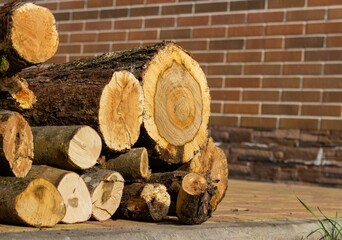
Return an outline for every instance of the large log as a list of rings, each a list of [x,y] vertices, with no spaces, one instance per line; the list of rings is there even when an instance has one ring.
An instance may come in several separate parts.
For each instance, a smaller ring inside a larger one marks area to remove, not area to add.
[[[30,126],[28,124],[26,121],[19,113],[7,111],[0,111],[0,175],[12,176],[21,177],[21,178],[26,176],[31,167],[34,153],[33,150],[33,138]]]
[[[55,187],[49,182],[41,178],[34,179],[9,177],[0,177],[0,223],[6,223],[20,225],[27,225],[37,227],[51,227],[58,223],[65,215],[66,209],[62,197]]]
[[[58,47],[58,34],[55,25],[55,20],[50,10],[46,8],[22,1],[13,1],[0,7],[0,79],[4,77],[10,77],[24,68],[32,65],[42,63],[46,61],[54,55]]]
[[[32,178],[40,177],[45,179],[52,183],[57,189],[60,193],[63,199],[64,203],[66,207],[66,212],[64,217],[60,222],[67,223],[74,223],[87,221],[90,217],[92,212],[92,204],[90,194],[86,185],[82,178],[77,174],[73,172],[59,169],[43,165],[33,165],[27,177]]]
[[[37,101],[33,109],[22,112],[31,126],[62,125],[87,125],[93,128],[99,132],[106,146],[110,149],[117,151],[122,151],[130,148],[137,140],[139,136],[143,110],[143,98],[142,89],[138,81],[132,74],[127,71],[115,71],[111,69],[103,69],[99,66],[94,68],[73,70],[67,69],[63,70],[43,69],[29,69],[21,73],[29,83],[31,88],[35,93],[37,97]]]
[[[104,168],[116,171],[120,173],[124,178],[126,180],[148,179],[151,175],[151,171],[149,168],[148,154],[146,148],[133,148],[125,153],[119,155],[118,157],[110,159],[104,163]]]
[[[160,184],[134,183],[133,184],[127,185],[124,188],[123,194],[120,205],[118,209],[114,215],[115,218],[120,218],[136,220],[151,221],[160,221],[167,215],[170,203],[170,197],[165,186]]]
[[[81,176],[87,186],[91,196],[92,202],[92,213],[91,218],[99,221],[103,221],[111,218],[119,206],[123,192],[124,184],[124,179],[120,173],[113,171],[104,169],[94,168],[89,170]]]
[[[92,167],[96,164],[97,160],[100,155],[102,147],[101,139],[96,131],[90,127],[82,125],[84,126],[54,126],[32,127],[34,150],[34,155],[33,164],[38,165],[47,165],[67,170],[79,170],[88,169]]]
[[[23,75],[28,81],[32,90],[36,93],[38,99],[35,110],[26,115],[32,125],[44,125],[70,122],[81,121],[88,112],[98,113],[97,104],[99,93],[92,88],[95,81],[99,86],[106,68],[108,71],[122,69],[131,71],[142,84],[144,99],[143,129],[137,146],[148,146],[152,155],[156,155],[168,163],[181,163],[189,161],[200,148],[205,144],[208,132],[207,128],[210,111],[210,96],[206,78],[199,64],[188,53],[175,43],[169,42],[163,42],[154,45],[118,52],[104,54],[96,58],[86,59],[54,66],[42,73],[37,70]],[[69,81],[72,73],[77,82],[82,82],[82,85]],[[129,113],[135,112],[133,104],[129,108]],[[107,118],[111,118],[112,114],[106,114]],[[94,69],[101,69],[101,72],[95,72]],[[122,125],[122,130],[129,125]],[[83,95],[85,91],[90,98]],[[88,88],[93,89],[90,94]],[[79,115],[81,109],[83,114]],[[81,124],[90,124],[81,122]]]

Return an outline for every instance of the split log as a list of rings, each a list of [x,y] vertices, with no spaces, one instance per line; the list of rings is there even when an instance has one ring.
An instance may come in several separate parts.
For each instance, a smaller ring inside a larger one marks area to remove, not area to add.
[[[55,20],[53,15],[49,9],[30,3],[26,3],[22,1],[13,1],[0,7],[0,79],[6,77],[10,77],[24,68],[36,64],[43,63],[53,56],[57,50],[58,46],[58,34],[55,25]]]
[[[108,160],[104,165],[105,168],[119,172],[123,176],[125,180],[147,179],[151,176],[151,171],[149,168],[148,154],[146,148],[133,148],[126,153],[122,154],[115,158]]]
[[[27,225],[37,227],[52,227],[58,223],[65,215],[66,209],[62,197],[55,187],[49,182],[41,178],[34,179],[9,177],[0,177],[0,222],[19,225]]]
[[[207,181],[204,176],[196,173],[188,173],[183,179],[181,187],[177,198],[176,209],[176,215],[180,221],[186,224],[200,224],[204,222],[211,217],[212,211],[211,202],[210,204],[213,188],[213,186],[209,183]]]
[[[211,199],[211,203],[212,211],[215,211],[218,205],[224,197],[228,186],[228,163],[227,158],[223,150],[216,146],[215,145],[214,140],[210,137],[207,143],[203,149],[188,163],[181,167],[180,170],[184,170],[187,171],[201,174],[207,177],[211,183],[215,186],[214,193]]]
[[[31,169],[27,176],[30,178],[40,177],[45,179],[52,183],[57,189],[60,192],[66,207],[66,212],[65,216],[60,222],[67,223],[74,223],[87,221],[90,217],[92,212],[92,204],[90,195],[87,187],[82,178],[77,174],[73,172],[59,169],[43,165],[34,165]]]
[[[36,94],[38,99],[35,110],[26,116],[31,125],[49,125],[69,121],[78,122],[82,124],[91,125],[81,121],[88,112],[98,113],[98,103],[96,103],[101,91],[94,91],[93,87],[94,81],[99,87],[105,69],[112,70],[127,70],[131,72],[141,81],[145,103],[143,104],[144,110],[143,122],[144,127],[137,146],[149,146],[150,154],[155,154],[168,163],[183,163],[189,161],[200,148],[206,143],[208,131],[208,121],[210,113],[210,97],[206,77],[199,64],[188,53],[175,43],[169,42],[163,42],[154,45],[118,52],[104,54],[96,58],[84,59],[64,64],[53,66],[48,70],[40,74],[38,70],[31,72],[31,75],[23,73],[23,77],[27,79],[31,88]],[[133,101],[134,95],[128,95],[133,104],[127,104],[130,114],[135,114],[135,107],[138,101]],[[115,118],[109,112],[102,115],[114,122]],[[132,124],[127,124],[120,125],[122,131]],[[101,69],[101,73],[95,73],[94,68]],[[126,115],[122,114],[117,119],[125,119]],[[70,81],[73,74],[75,81]],[[81,111],[81,116],[77,113]],[[98,122],[95,118],[93,122]]]
[[[88,169],[92,167],[96,164],[97,160],[100,155],[102,147],[101,139],[96,131],[90,127],[82,125],[84,126],[55,126],[33,127],[32,128],[34,148],[34,153],[35,157],[32,164],[39,165],[47,165],[67,170],[77,170]]]
[[[19,113],[7,111],[0,111],[0,174],[3,175],[20,177],[21,178],[26,176],[31,167],[34,153],[33,150],[33,138],[30,126],[28,124],[26,121]]]
[[[91,196],[92,204],[92,213],[91,218],[100,221],[109,220],[115,212],[119,206],[121,199],[123,191],[124,185],[124,179],[120,173],[114,171],[103,169],[93,168],[92,170],[88,171],[81,176],[87,186]]]
[[[25,70],[21,73],[37,96],[37,101],[33,109],[22,112],[25,117],[31,126],[64,125],[87,125],[94,128],[101,136],[106,146],[115,151],[122,151],[130,148],[137,140],[139,136],[143,110],[143,96],[142,89],[138,81],[132,74],[127,71],[115,71],[111,69],[103,69],[94,67],[90,69],[68,70],[39,69],[37,68]]]
[[[118,209],[114,215],[115,218],[120,218],[136,220],[149,221],[160,221],[167,215],[170,203],[170,197],[165,186],[160,184],[132,183],[134,184],[126,185],[124,188],[123,194],[120,205]]]

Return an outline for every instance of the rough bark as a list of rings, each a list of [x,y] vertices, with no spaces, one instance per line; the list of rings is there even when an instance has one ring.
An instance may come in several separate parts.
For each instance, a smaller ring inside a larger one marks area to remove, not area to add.
[[[39,165],[47,165],[67,170],[79,170],[91,168],[96,164],[97,160],[100,155],[102,147],[101,139],[95,130],[88,126],[55,126],[33,127],[32,128],[34,147],[34,153],[35,157],[32,164]]]
[[[115,71],[115,69],[101,69],[101,66],[88,69],[65,70],[32,68],[21,72],[22,76],[29,82],[31,90],[35,92],[37,97],[37,101],[32,110],[23,111],[22,113],[32,126],[61,125],[87,125],[94,128],[101,136],[106,146],[115,151],[122,151],[130,148],[137,140],[139,136],[142,121],[143,101],[142,89],[138,81],[132,74],[127,71]]]
[[[66,209],[62,197],[55,187],[49,182],[41,178],[32,179],[26,178],[22,179],[13,177],[0,177],[0,222],[19,225],[27,225],[37,227],[51,227],[58,223],[65,215]]]
[[[58,46],[58,34],[55,25],[55,20],[50,10],[31,3],[26,3],[23,1],[13,1],[0,7],[0,79],[6,77],[10,77],[24,68],[32,65],[41,63],[46,61],[54,55]]]
[[[104,169],[94,168],[89,170],[81,176],[87,186],[91,196],[92,202],[92,213],[91,218],[95,220],[102,221],[109,219],[115,212],[119,206],[121,199],[123,191],[124,185],[124,179],[120,173],[113,171]]]
[[[136,220],[149,221],[160,221],[167,215],[170,203],[170,197],[165,186],[160,184],[134,183],[133,184],[127,185],[124,188],[123,194],[120,205],[118,209],[114,215],[115,218],[120,218]]]
[[[0,174],[7,176],[25,177],[31,167],[34,153],[33,150],[33,138],[30,126],[28,124],[26,121],[19,113],[7,111],[0,111]]]
[[[63,199],[63,201],[66,207],[66,213],[64,217],[60,222],[67,223],[74,223],[87,221],[90,217],[92,212],[92,204],[90,194],[86,185],[81,177],[77,174],[73,172],[59,169],[43,165],[34,165],[26,177],[33,178],[40,177],[45,179],[52,183],[57,189],[60,193]]]
[[[127,180],[148,179],[151,175],[151,171],[149,168],[148,154],[146,148],[133,148],[127,152],[105,162],[104,167],[107,169],[113,170],[118,172],[125,178],[123,179]]]

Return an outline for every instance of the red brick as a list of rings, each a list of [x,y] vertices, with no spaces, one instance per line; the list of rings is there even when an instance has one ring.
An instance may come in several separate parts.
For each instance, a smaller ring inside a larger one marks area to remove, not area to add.
[[[192,37],[195,38],[210,38],[225,37],[226,35],[226,27],[202,27],[200,28],[194,28],[192,33]]]
[[[304,29],[304,25],[302,24],[285,24],[287,25],[282,24],[284,25],[268,25],[266,28],[266,35],[299,35],[303,34]]]
[[[110,45],[108,44],[88,44],[90,45],[85,44],[83,48],[83,52],[86,53],[101,53],[110,51]]]
[[[125,50],[137,47],[140,47],[141,45],[139,43],[135,42],[136,43],[132,42],[128,42],[130,43],[113,43],[112,47],[112,51],[118,51]]]
[[[85,24],[85,30],[107,30],[112,28],[112,21],[110,20],[106,20],[108,21],[86,21]]]
[[[230,78],[227,78],[225,81],[225,87],[234,88],[259,88],[260,86],[260,78],[256,78],[240,77],[234,77]]]
[[[104,7],[113,6],[113,0],[100,0],[102,1],[96,0],[87,0],[87,7],[90,8],[97,8]]]
[[[342,91],[324,91],[323,96],[323,102],[340,102],[338,103],[342,102]]]
[[[230,2],[230,11],[242,11],[249,10],[260,9],[264,9],[265,7],[265,0],[250,0],[246,1],[240,1]]]
[[[283,43],[283,39],[281,38],[263,38],[261,39],[247,39],[246,46],[247,49],[269,49],[282,48]]]
[[[160,32],[160,39],[176,39],[189,38],[191,37],[191,33],[190,29],[179,29],[165,30],[161,29]]]
[[[157,6],[150,7],[146,6],[142,7],[140,7],[130,8],[129,14],[130,12],[130,17],[141,16],[149,16],[158,15],[159,13],[159,7]]]
[[[217,2],[205,3],[201,3],[195,2],[195,13],[200,13],[217,12],[226,12],[228,9],[228,2]]]
[[[153,39],[157,39],[158,33],[158,31],[156,30],[145,30],[140,31],[129,31],[128,34],[128,40],[144,40]]]
[[[104,18],[102,19],[108,18],[112,19],[115,18],[128,17],[128,9],[101,9],[100,12],[100,18]]]
[[[193,26],[208,25],[209,23],[209,16],[205,16],[201,15],[202,16],[188,16],[184,17],[180,16],[177,18],[177,26]]]
[[[174,3],[177,1],[175,0],[146,0],[146,4],[157,3]]]
[[[97,34],[95,33],[74,33],[70,35],[70,42],[95,42],[97,39]]]
[[[341,106],[339,105],[302,105],[301,110],[301,115],[316,116],[334,116],[338,117],[341,116]]]
[[[323,47],[324,45],[324,37],[295,37],[291,38],[286,38],[285,41],[285,48],[314,48]]]
[[[297,104],[267,104],[263,103],[261,107],[261,114],[280,115],[298,115],[299,113],[299,105]]]
[[[268,117],[248,117],[242,116],[240,121],[241,121],[240,125],[242,126],[240,127],[245,127],[262,128],[276,128],[277,124],[277,120],[276,118]]]
[[[280,12],[257,12],[256,13],[252,12],[248,13],[247,18],[247,22],[252,23],[261,23],[276,22],[280,22],[284,21],[284,12]]]
[[[69,42],[69,38],[70,34],[59,34],[59,43],[65,43]]]
[[[300,86],[300,78],[293,78],[281,77],[277,78],[273,77],[266,78],[268,77],[264,77],[262,80],[262,87],[265,88],[299,88]]]
[[[320,75],[322,72],[322,64],[284,64],[283,67],[283,74],[286,75]]]
[[[72,45],[59,45],[58,48],[57,54],[64,53],[80,53],[81,51],[81,46],[78,44],[74,44]]]
[[[116,5],[116,6],[131,5],[137,5],[144,4],[144,0],[117,0],[115,1]],[[99,0],[95,0],[97,1]]]
[[[65,55],[56,55],[54,56],[45,63],[48,64],[56,64],[63,63],[67,62],[67,56]]]
[[[259,52],[240,51],[238,52],[228,52],[226,56],[227,62],[259,62],[261,61],[262,53],[258,51]]]
[[[222,103],[215,103],[211,102],[210,107],[211,114],[212,113],[222,113]]]
[[[335,33],[341,33],[342,26],[342,22],[327,22],[325,23],[308,23],[307,26],[307,31],[305,31],[309,34],[318,33],[326,33],[330,34]]]
[[[300,51],[268,51],[266,52],[265,53],[265,60],[263,61],[269,62],[267,61],[274,62],[280,62],[297,61],[301,61],[302,56],[302,52]]]
[[[114,25],[114,29],[133,29],[142,28],[143,24],[143,20],[141,19],[125,19],[123,20],[115,20]]]
[[[296,102],[320,102],[321,100],[321,92],[319,91],[294,91],[296,90],[289,91],[286,90],[282,91],[282,96],[281,101]]]
[[[237,127],[238,125],[238,117],[226,116],[210,116],[209,121],[209,125],[218,126],[228,126]]]
[[[328,19],[337,19],[341,20],[342,18],[342,8],[339,8],[335,9],[329,9],[328,12]]]
[[[342,4],[340,0],[308,0],[308,6],[321,6],[336,5],[340,5]]]
[[[313,50],[311,51],[306,51],[305,54],[305,61],[341,61],[342,59],[342,50]]]
[[[287,21],[305,21],[320,20],[325,18],[325,10],[321,9],[317,9],[313,10],[297,10],[287,11],[286,18]]]
[[[214,77],[208,76],[207,78],[208,86],[211,88],[221,88],[223,87],[223,83],[224,79],[223,77]]]
[[[325,64],[324,69],[324,74],[333,75],[338,74],[336,75],[341,75],[342,73],[342,64],[335,63],[337,64]]]
[[[303,79],[303,87],[306,88],[321,88],[325,89],[327,88],[338,89],[338,88],[342,89],[342,77],[309,77]]]
[[[242,72],[242,66],[240,65],[230,65],[226,64],[228,65],[209,65],[208,68],[208,74],[211,75],[240,75]]]
[[[192,13],[193,5],[191,4],[179,4],[175,5],[170,5],[162,6],[162,11],[161,9],[162,15],[178,15],[183,14]]]
[[[321,122],[321,129],[328,130],[342,130],[342,120],[338,119],[322,119]]]
[[[342,47],[342,36],[327,36],[327,47]]]
[[[253,26],[233,26],[228,28],[228,35],[229,37],[244,36],[259,36],[264,34],[264,26],[260,25],[255,26],[255,25]]]
[[[51,2],[53,3],[47,2],[39,2],[39,4],[37,5],[44,7],[49,8],[47,9],[54,11],[52,10],[57,10],[58,6],[57,2]]]
[[[242,97],[243,101],[278,101],[279,99],[280,95],[279,91],[273,91],[255,90],[244,90],[242,94]]]
[[[216,62],[223,62],[224,60],[224,53],[222,52],[203,52],[197,53],[195,52],[192,54],[194,59],[199,62],[203,63]]]
[[[304,7],[305,3],[305,0],[272,0],[270,1],[268,1],[268,7],[269,9],[278,8],[285,8],[300,7]]]
[[[224,113],[233,114],[258,114],[259,112],[259,104],[257,103],[225,103],[224,106]]]
[[[238,49],[242,49],[244,44],[244,40],[242,39],[236,39],[230,40],[232,39],[229,39],[225,40],[211,40],[210,42],[209,49],[212,50],[227,50]]]
[[[85,7],[84,5],[85,5],[84,1],[68,1],[70,2],[64,1],[59,1],[59,9],[69,9],[67,10],[75,9],[81,9]]]
[[[112,32],[100,32],[98,35],[98,41],[115,41],[126,40],[127,38],[127,33],[124,31],[114,31]]]
[[[174,27],[176,22],[176,18],[174,17],[167,17],[165,18],[146,18],[145,21],[145,27],[147,28],[151,28],[170,27]]]
[[[211,99],[214,100],[234,101],[236,101],[240,99],[241,92],[238,90],[211,90]]]
[[[61,32],[68,32],[79,31],[83,30],[83,23],[75,23],[70,22],[66,23],[59,23],[57,27],[58,31]]]
[[[183,41],[181,40],[177,40],[177,43],[185,49],[192,51],[191,50],[197,51],[200,50],[207,50],[207,44],[208,46],[207,40],[193,40],[189,41],[187,40]]]
[[[316,119],[309,119],[303,118],[305,119],[299,118],[301,119],[295,118],[280,118],[279,125],[280,128],[291,129],[318,129],[318,127],[319,121]]]
[[[94,10],[92,11],[88,11],[76,12],[72,12],[72,20],[82,20],[97,19],[99,15],[99,11]]]
[[[53,13],[54,17],[57,22],[62,21],[70,20],[71,18],[71,12],[57,12]]]
[[[229,25],[245,23],[246,21],[246,14],[242,13],[236,14],[232,14],[228,13],[230,14],[212,15],[211,17],[211,21],[212,25],[221,25],[221,24],[225,25]]]
[[[279,75],[281,71],[281,65],[273,64],[252,64],[250,65],[245,65],[244,70],[244,74],[247,75]]]

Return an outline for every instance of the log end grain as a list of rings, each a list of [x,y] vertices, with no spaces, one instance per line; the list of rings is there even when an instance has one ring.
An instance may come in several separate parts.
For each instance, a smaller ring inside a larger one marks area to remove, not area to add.
[[[123,70],[114,72],[111,80],[104,88],[100,99],[99,116],[99,120],[100,130],[103,136],[105,142],[110,149],[117,151],[121,151],[129,149],[137,140],[139,136],[141,123],[142,123],[143,103],[143,95],[142,88],[138,80],[128,71]]]

